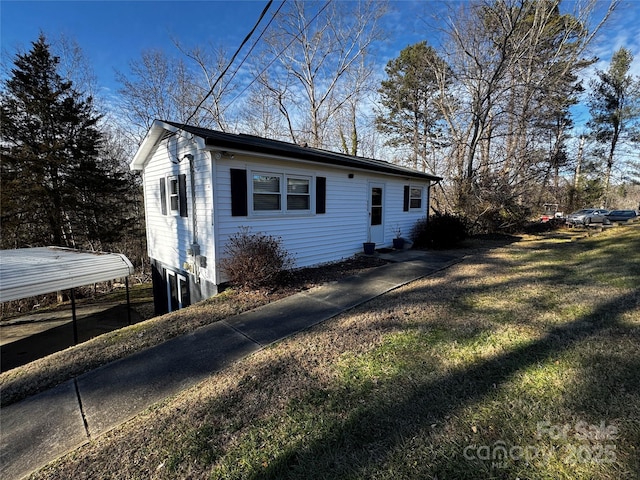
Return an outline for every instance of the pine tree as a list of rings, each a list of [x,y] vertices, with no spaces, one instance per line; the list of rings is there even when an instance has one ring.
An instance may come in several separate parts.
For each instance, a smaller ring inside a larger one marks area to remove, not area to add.
[[[640,79],[628,73],[634,56],[628,49],[621,48],[613,54],[608,71],[597,71],[597,78],[591,82],[592,92],[590,98],[590,107],[591,119],[588,124],[596,141],[603,146],[606,150],[602,156],[606,161],[604,168],[604,206],[609,206],[610,200],[611,180],[616,154],[622,141],[635,141],[633,128],[638,126],[640,118]],[[626,133],[630,135],[625,139]]]
[[[91,97],[83,98],[73,87],[72,82],[64,80],[58,73],[59,59],[52,55],[44,35],[40,35],[28,53],[17,54],[9,78],[4,82],[1,97],[1,113],[2,131],[0,140],[2,171],[2,248],[44,245],[87,246],[100,242],[106,233],[104,226],[113,227],[113,222],[104,222],[104,214],[114,215],[109,199],[117,196],[126,186],[122,178],[108,169],[101,155],[103,137],[98,127],[100,116],[95,113]]]
[[[389,135],[388,145],[393,146],[408,145],[411,149],[411,166],[415,168],[428,169],[435,173],[436,167],[429,161],[433,149],[437,147],[439,142],[442,114],[437,105],[442,94],[440,72],[446,72],[447,67],[434,50],[423,41],[407,47],[401,51],[399,57],[388,62],[386,69],[387,79],[382,81],[379,91],[383,110],[376,118],[376,125],[379,131]]]

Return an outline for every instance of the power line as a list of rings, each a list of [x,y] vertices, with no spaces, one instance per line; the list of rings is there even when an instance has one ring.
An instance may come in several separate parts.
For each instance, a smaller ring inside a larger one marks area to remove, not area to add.
[[[287,0],[282,0],[281,4],[276,11],[272,16],[270,20],[245,56],[229,79],[225,84],[222,89],[223,92],[231,82],[242,66],[257,45],[264,34],[276,17],[284,5]]]
[[[224,70],[220,74],[215,81],[208,93],[207,93],[196,107],[191,115],[187,119],[184,124],[188,124],[190,120],[194,117],[198,110],[204,103],[207,99],[214,91],[215,88],[229,69],[244,46],[248,41],[251,37],[266,14],[272,4],[273,0],[269,0],[267,4],[263,10],[258,20],[250,32],[249,32],[236,51],[228,64]]]
[[[223,113],[247,90],[255,83],[258,79],[289,47],[295,40],[299,39],[300,36],[321,13],[328,7],[332,0],[328,0],[325,4],[307,24],[305,24],[298,34],[294,36],[288,44],[266,65],[246,87],[227,104],[227,106],[221,109],[221,113]]]

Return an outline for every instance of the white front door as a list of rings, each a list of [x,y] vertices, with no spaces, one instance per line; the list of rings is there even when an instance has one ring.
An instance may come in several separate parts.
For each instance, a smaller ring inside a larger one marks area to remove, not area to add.
[[[369,241],[379,244],[384,243],[384,184],[378,183],[370,183],[369,188]]]

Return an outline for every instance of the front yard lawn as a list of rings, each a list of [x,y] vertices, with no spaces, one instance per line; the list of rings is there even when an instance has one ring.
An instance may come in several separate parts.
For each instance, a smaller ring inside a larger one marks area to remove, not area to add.
[[[640,479],[640,224],[613,229],[575,241],[573,234],[535,237],[469,257],[451,268],[388,293],[341,316],[262,351],[159,405],[31,476],[35,479],[100,478],[206,478],[263,479],[267,478],[486,479]]]

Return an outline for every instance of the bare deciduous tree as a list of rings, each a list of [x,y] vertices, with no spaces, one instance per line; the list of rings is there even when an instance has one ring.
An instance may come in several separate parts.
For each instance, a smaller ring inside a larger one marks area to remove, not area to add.
[[[352,109],[362,91],[362,85],[354,84],[350,72],[358,70],[363,81],[368,78],[371,67],[367,60],[368,51],[373,41],[382,37],[378,22],[385,10],[385,3],[368,0],[353,2],[328,2],[323,5],[316,2],[295,0],[287,4],[288,9],[280,13],[272,29],[264,39],[268,47],[264,57],[266,61],[275,58],[275,62],[267,74],[260,75],[259,80],[263,91],[269,94],[268,98],[283,118],[291,141],[305,143],[318,148],[341,144],[339,136],[331,126],[343,109]]]
[[[228,128],[220,105],[224,96],[232,91],[233,85],[222,83],[207,97],[226,61],[223,49],[209,50],[197,47],[189,50],[177,45],[188,62],[181,58],[169,57],[165,52],[157,50],[144,51],[139,60],[130,62],[130,70],[128,74],[117,72],[117,78],[122,86],[119,92],[121,97],[120,114],[133,129],[132,137],[138,141],[145,135],[154,119],[172,120],[182,122],[189,120],[191,124],[224,130]],[[193,116],[196,107],[206,96],[206,100]]]
[[[593,0],[575,2],[573,12],[564,15],[560,12],[559,1],[506,0],[498,2],[482,1],[453,6],[444,31],[446,42],[440,53],[452,72],[441,70],[436,75],[441,91],[439,107],[449,129],[451,144],[449,152],[456,208],[479,217],[513,209],[515,214],[521,215],[531,206],[550,164],[559,162],[566,134],[568,109],[578,88],[577,74],[592,62],[584,58],[590,41],[616,4],[614,0],[601,21],[592,23],[596,4]]]

